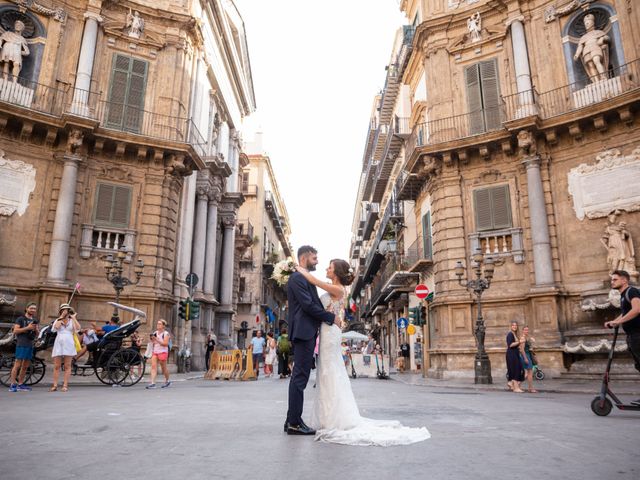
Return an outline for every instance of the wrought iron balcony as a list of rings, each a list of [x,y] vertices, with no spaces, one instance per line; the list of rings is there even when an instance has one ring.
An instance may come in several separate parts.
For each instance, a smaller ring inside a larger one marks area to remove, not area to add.
[[[238,297],[238,304],[252,304],[254,299],[253,298],[253,292],[249,292],[245,291],[243,292],[239,292]]]
[[[379,203],[369,203],[366,208],[366,219],[363,231],[362,238],[364,241],[368,241],[373,231],[374,226],[377,221],[379,217]]]
[[[243,184],[242,187],[242,192],[245,197],[252,196],[256,196],[258,191],[258,186],[254,184]]]
[[[403,263],[406,265],[406,269],[410,272],[423,272],[433,265],[432,247],[427,251],[425,253],[425,247],[423,238],[419,237],[407,248],[407,252],[403,259]]]
[[[250,243],[253,242],[254,234],[254,228],[252,224],[249,219],[245,219],[238,221],[237,228],[237,236],[242,239],[244,239]]]

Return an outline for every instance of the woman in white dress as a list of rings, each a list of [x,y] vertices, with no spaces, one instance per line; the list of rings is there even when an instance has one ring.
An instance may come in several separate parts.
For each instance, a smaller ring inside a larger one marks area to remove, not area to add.
[[[76,318],[77,315],[69,304],[62,304],[59,309],[59,317],[53,322],[52,331],[57,333],[53,347],[52,356],[54,361],[53,384],[49,391],[53,392],[57,390],[59,375],[62,363],[64,362],[64,373],[62,391],[65,392],[68,390],[68,383],[71,372],[72,359],[77,353],[73,336],[80,330],[80,326]]]
[[[328,292],[321,297],[326,309],[337,315],[334,325],[322,324],[320,328],[319,360],[317,371],[317,389],[311,421],[311,426],[317,430],[315,440],[350,445],[372,445],[381,446],[404,445],[430,439],[430,434],[426,428],[411,428],[402,426],[398,421],[375,420],[360,416],[359,410],[352,391],[349,378],[342,359],[341,344],[342,328],[344,321],[347,293],[346,286],[350,285],[354,278],[349,265],[345,260],[333,259],[327,270],[327,277],[332,283],[322,282],[299,266],[298,270],[310,283]]]

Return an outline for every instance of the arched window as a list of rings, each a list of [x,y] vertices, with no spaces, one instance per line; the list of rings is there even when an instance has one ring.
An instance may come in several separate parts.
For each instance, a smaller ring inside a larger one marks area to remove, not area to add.
[[[573,91],[578,90],[599,79],[610,78],[619,75],[619,69],[625,63],[619,26],[615,11],[610,6],[602,4],[592,4],[589,9],[576,12],[568,20],[563,30],[564,51],[569,80],[573,87]],[[578,51],[578,58],[575,58]],[[601,67],[603,71],[599,73]]]

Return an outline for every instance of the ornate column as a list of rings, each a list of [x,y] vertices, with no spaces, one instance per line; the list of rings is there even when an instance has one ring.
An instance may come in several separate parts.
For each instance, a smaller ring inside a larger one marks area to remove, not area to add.
[[[214,183],[209,198],[207,222],[207,231],[205,255],[205,262],[203,286],[204,294],[214,296],[215,270],[217,239],[218,209],[218,204],[221,199],[221,183],[219,177],[214,177]]]
[[[207,225],[208,196],[210,192],[210,188],[208,184],[198,184],[196,194],[197,199],[196,206],[194,237],[192,255],[191,271],[195,273],[200,280],[198,286],[198,290],[202,291],[205,262],[205,256]]]
[[[230,131],[229,136],[228,164],[231,168],[231,174],[228,178],[226,184],[227,188],[227,192],[238,192],[238,181],[239,159],[239,134],[235,129]]]
[[[230,215],[226,215],[222,218],[224,229],[223,237],[222,256],[220,293],[221,297],[221,304],[225,306],[232,306],[233,280],[233,274],[235,258],[235,227],[237,222],[235,214]]]
[[[76,80],[72,108],[72,113],[79,115],[86,116],[89,114],[89,93],[91,85],[91,78],[95,55],[98,31],[98,24],[104,20],[97,12],[87,11],[84,15],[85,23],[76,75]]]
[[[522,22],[524,18],[521,16],[510,19],[507,24],[511,29],[511,39],[514,59],[513,57],[518,97],[517,109],[515,113],[517,118],[528,116],[537,113],[534,105],[529,61],[525,34],[524,27]]]
[[[186,275],[190,274],[194,231],[194,224],[196,193],[196,186],[197,176],[193,174],[185,178],[183,188],[181,215],[181,222],[179,228],[180,234],[178,248],[176,275],[177,279],[176,286],[174,293],[181,297],[183,297],[180,286],[184,286]]]
[[[74,153],[68,153],[64,155],[64,164],[58,199],[57,203],[48,265],[47,282],[61,284],[65,282],[74,212],[78,166],[83,159]]]
[[[550,238],[544,192],[540,168],[541,161],[540,156],[536,154],[534,149],[534,153],[524,156],[522,162],[526,169],[527,177],[527,183],[528,203],[530,219],[530,225],[533,248],[533,255],[535,280],[536,286],[552,286],[554,283],[554,277],[552,257]]]

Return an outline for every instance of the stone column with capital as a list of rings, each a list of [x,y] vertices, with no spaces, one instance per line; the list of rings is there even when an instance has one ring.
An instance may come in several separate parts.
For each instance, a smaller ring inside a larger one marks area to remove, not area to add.
[[[204,294],[214,296],[215,271],[216,263],[217,232],[218,216],[218,204],[221,199],[221,182],[218,178],[211,190],[209,197],[207,224],[207,232],[205,254],[205,263],[203,285]]]
[[[208,204],[210,191],[209,185],[202,184],[197,186],[196,193],[196,209],[195,218],[194,237],[192,253],[191,271],[195,273],[201,281],[198,285],[198,290],[202,291],[205,265],[205,255],[207,231]]]
[[[89,95],[91,84],[91,79],[95,56],[98,31],[98,24],[104,20],[99,14],[88,10],[84,15],[85,20],[85,24],[80,51],[76,75],[76,80],[73,101],[71,108],[72,113],[82,116],[89,116]]]
[[[222,345],[227,344],[232,345],[233,341],[231,338],[231,325],[233,313],[233,278],[235,258],[235,233],[236,217],[234,213],[225,212],[222,221],[224,227],[222,251],[221,264],[220,289],[220,297],[221,308],[216,312],[216,316],[218,323],[218,335]]]
[[[47,283],[58,284],[63,284],[65,283],[69,252],[70,242],[75,204],[76,189],[78,170],[78,166],[82,159],[80,156],[72,153],[64,154],[64,164],[56,210],[48,266]]]
[[[523,17],[519,16],[512,19],[506,23],[511,28],[511,40],[514,59],[513,58],[518,96],[517,105],[511,105],[517,109],[512,113],[516,119],[536,114],[537,112],[534,103],[529,60],[526,39],[523,23]]]
[[[179,230],[180,231],[179,242],[177,248],[177,263],[176,272],[177,280],[174,291],[177,296],[182,297],[184,292],[181,291],[180,284],[185,281],[186,277],[191,272],[191,262],[194,231],[196,191],[196,174],[185,177],[183,188],[181,214]]]
[[[531,154],[523,156],[522,163],[526,167],[527,179],[528,206],[529,210],[531,235],[532,241],[535,282],[536,286],[554,286],[554,276],[551,246],[545,197],[540,168],[541,162],[540,156],[536,154]]]

